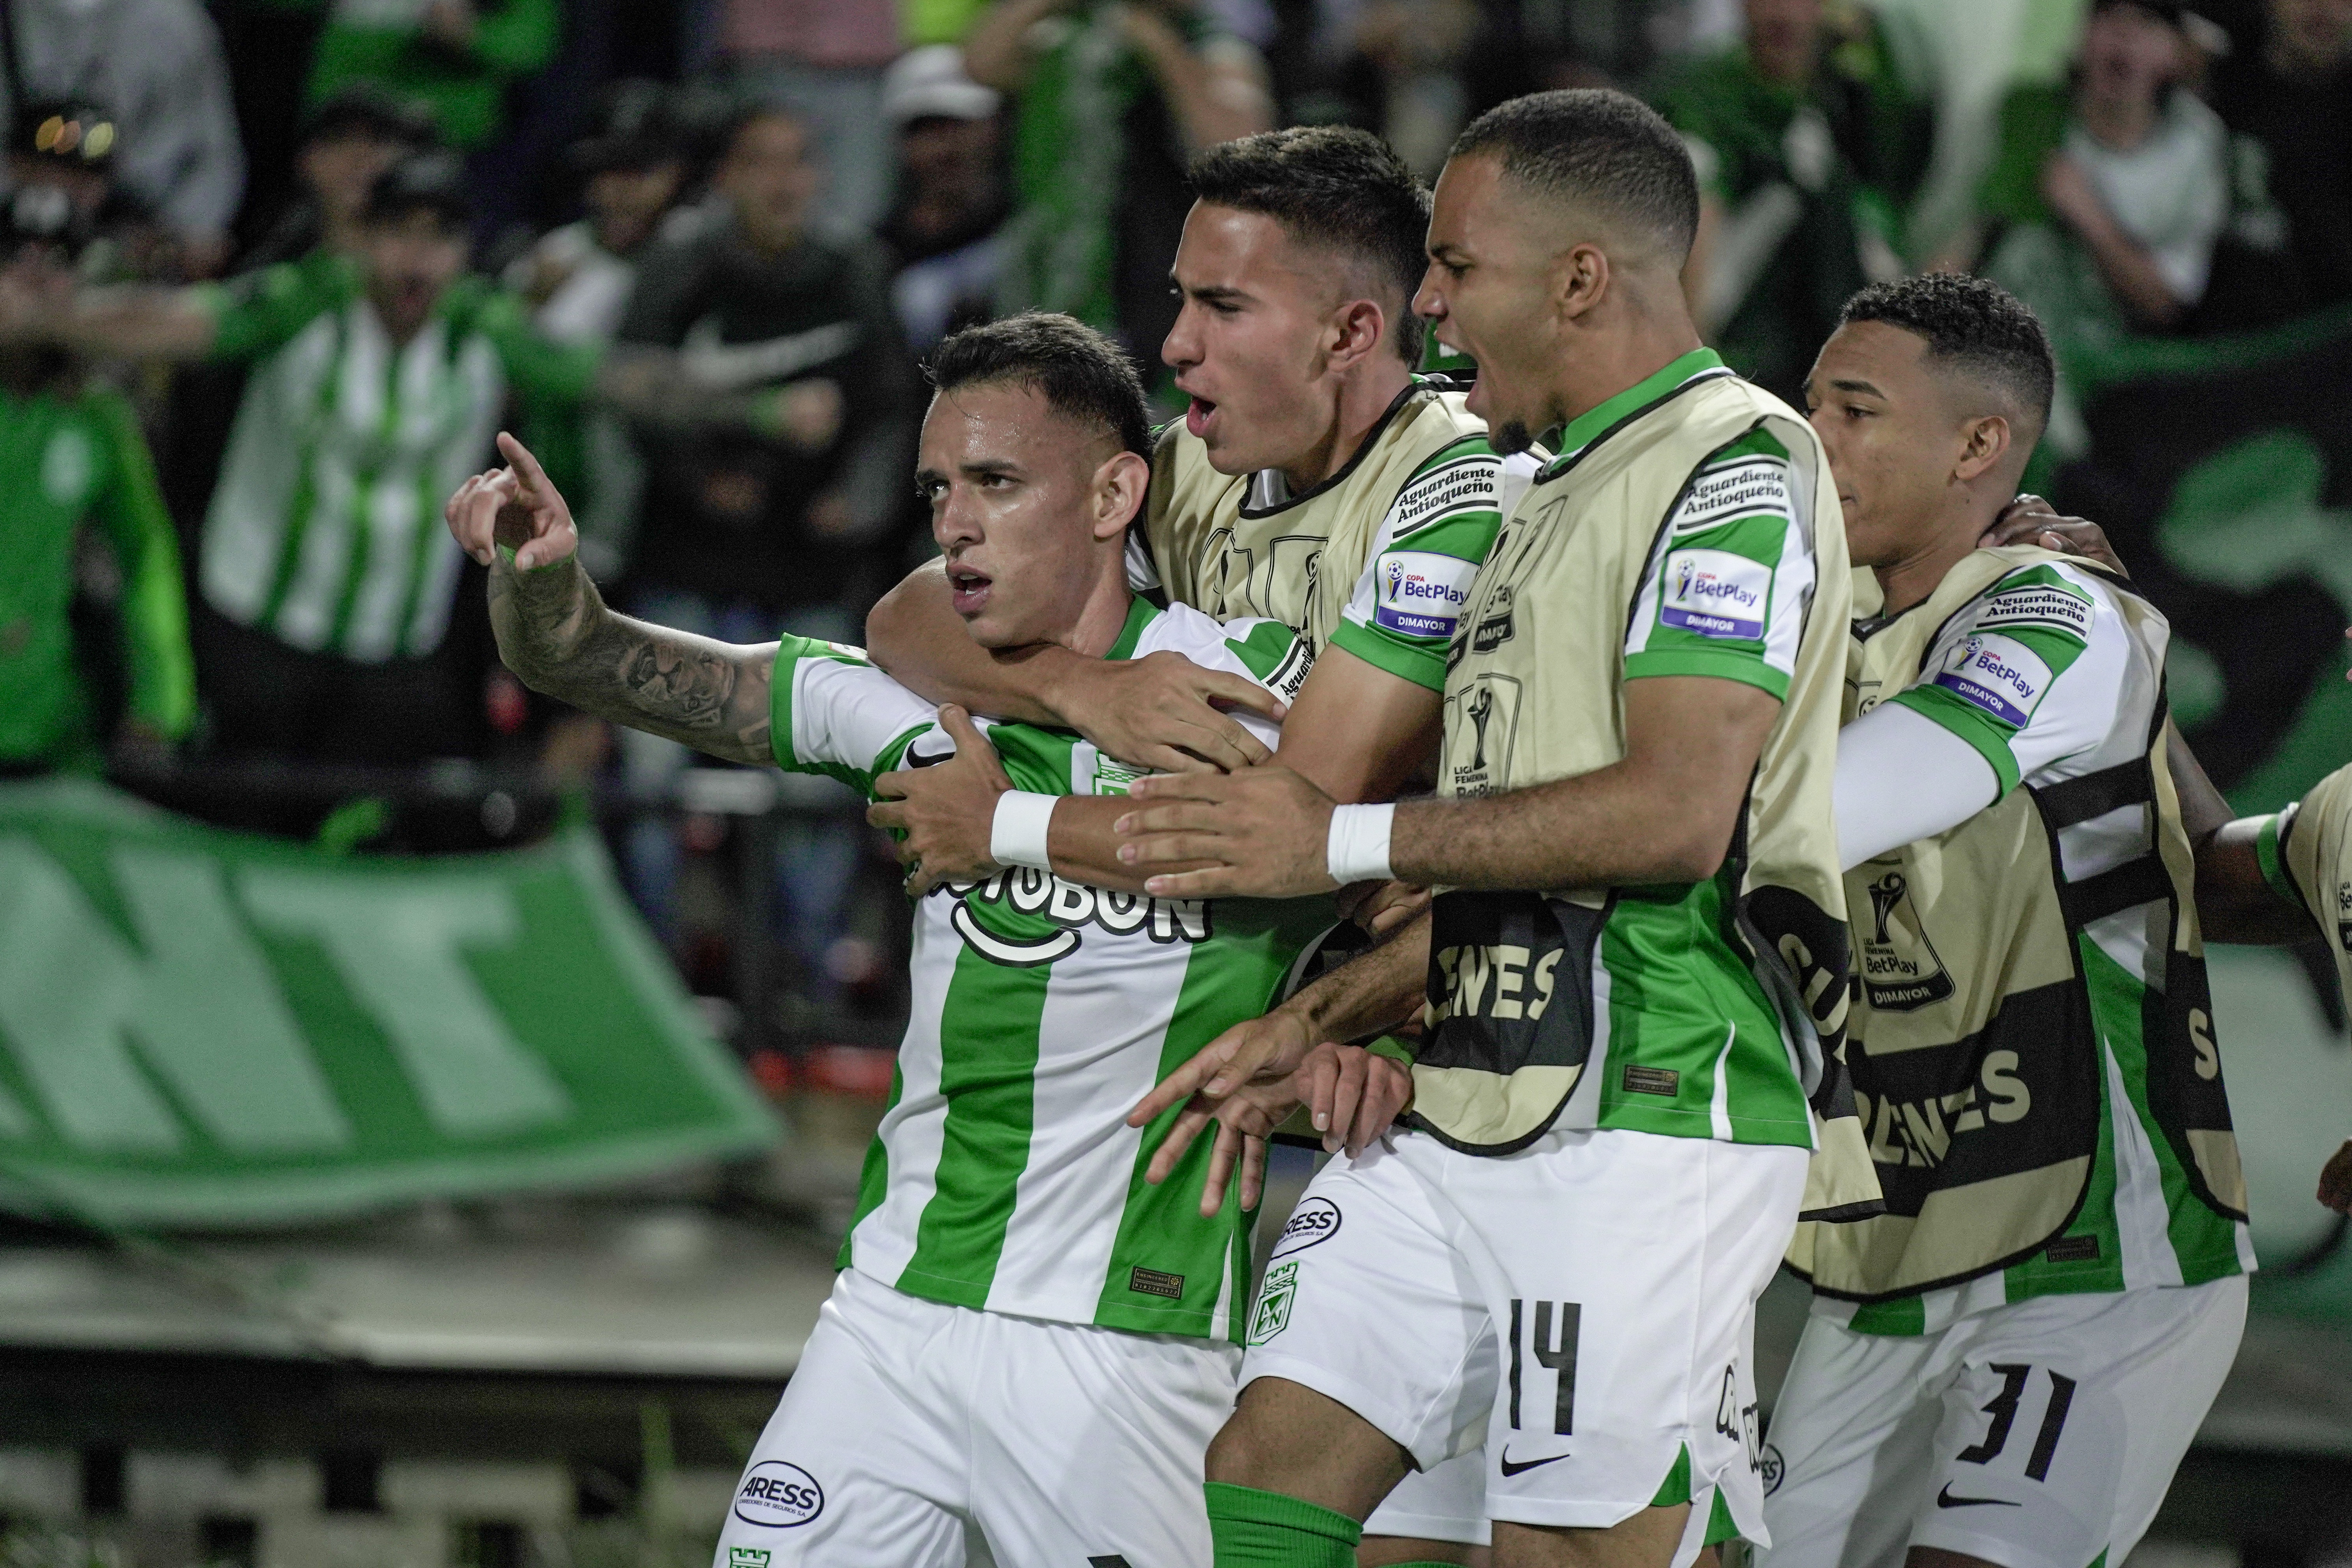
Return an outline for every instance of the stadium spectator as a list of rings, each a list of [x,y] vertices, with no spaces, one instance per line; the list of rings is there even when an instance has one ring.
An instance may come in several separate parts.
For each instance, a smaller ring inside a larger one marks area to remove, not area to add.
[[[222,289],[89,293],[62,314],[17,313],[15,326],[89,353],[241,362],[253,367],[205,522],[199,553],[198,663],[216,746],[324,761],[394,765],[472,751],[480,738],[480,662],[450,630],[462,558],[436,521],[436,500],[462,479],[485,449],[511,389],[527,399],[579,400],[593,384],[594,352],[552,346],[530,331],[520,302],[467,274],[468,205],[460,164],[448,153],[405,159],[379,177],[363,214],[356,258],[320,249]]]
[[[153,234],[137,203],[123,194],[114,177],[120,144],[119,128],[104,109],[85,100],[29,99],[17,108],[6,146],[6,169],[11,189],[6,205],[12,251],[27,247],[42,259],[63,266],[83,281],[116,281],[131,275],[150,254]]]
[[[894,63],[885,81],[884,110],[897,132],[901,185],[892,211],[878,231],[894,265],[891,299],[910,349],[920,358],[953,330],[989,319],[1001,268],[1006,201],[1000,168],[1000,94],[969,79],[954,46],[938,45],[913,49]]]
[[[9,0],[10,70],[0,73],[0,100],[13,121],[20,97],[93,102],[103,107],[121,134],[114,178],[171,237],[170,253],[152,264],[159,273],[199,277],[214,275],[229,258],[229,226],[243,195],[246,165],[236,130],[226,63],[215,26],[196,0]]]
[[[298,259],[321,247],[341,255],[357,256],[361,247],[362,217],[376,178],[404,156],[430,149],[436,139],[428,112],[369,83],[352,83],[312,109],[305,120],[295,160],[298,195],[248,255],[239,258],[238,270],[248,271]]]
[[[2218,109],[2231,130],[2258,149],[2268,195],[2286,220],[2285,246],[2295,265],[2301,303],[2315,307],[2352,299],[2352,5],[2345,0],[2268,0],[2260,37],[2231,52],[2217,68],[2213,82]]]
[[[1833,32],[1824,22],[1822,0],[1746,0],[1747,38],[1671,68],[1654,83],[1647,96],[1690,145],[1701,178],[1704,218],[1685,280],[1700,330],[1737,370],[1783,396],[1796,400],[1816,349],[1834,327],[1844,300],[1868,280],[1900,275],[1905,210],[1926,168],[1932,143],[1932,110],[1904,80],[1882,22],[1857,9]]]
[[[1203,147],[1271,128],[1274,111],[1259,54],[1191,0],[1150,0],[1072,6],[1071,0],[999,0],[965,40],[966,66],[976,81],[1017,96],[1013,153],[1013,203],[1000,309],[1062,310],[1119,337],[1132,354],[1150,365],[1177,312],[1165,276],[1192,200],[1182,174],[1185,159]]]
[[[842,236],[865,235],[881,218],[889,199],[892,172],[889,127],[882,113],[883,73],[899,49],[899,21],[894,0],[706,0],[716,8],[719,50],[726,74],[744,101],[786,110],[810,130],[825,180],[818,226]]]
[[[1983,270],[2035,309],[2064,359],[2070,348],[2106,342],[2127,331],[2164,331],[2177,326],[2205,295],[2216,243],[2230,216],[2231,188],[2226,132],[2219,117],[2181,83],[2195,63],[2178,0],[2092,0],[2071,85],[2018,87],[2001,106],[2000,147],[1979,194],[1985,215],[1999,227]],[[2063,398],[2053,431],[2064,424]]]
[[[423,5],[373,5],[331,4],[317,45],[306,93],[313,103],[323,103],[354,82],[374,83],[398,97],[416,100],[428,110],[443,142],[469,153],[495,142],[506,124],[506,91],[512,82],[543,69],[555,56],[562,28],[558,0],[426,0]],[[320,0],[289,0],[295,4],[318,4]]]
[[[79,645],[72,611],[86,560],[85,541],[100,539],[110,556],[103,584],[119,637],[123,709],[119,742],[146,750],[184,738],[194,718],[195,698],[177,547],[139,424],[128,402],[50,346],[20,343],[0,348],[0,460],[13,481],[0,489],[0,776],[93,764],[101,752],[104,721],[83,670],[104,660],[98,650]],[[21,233],[10,242],[12,274],[27,244]],[[51,247],[55,237],[44,233],[30,241],[36,251]],[[12,287],[38,288],[37,277],[11,277]],[[31,269],[50,272],[46,258],[32,258]]]
[[[812,232],[809,220],[821,182],[805,126],[776,109],[753,109],[735,123],[712,179],[726,216],[708,229],[650,247],[618,336],[622,342],[678,348],[685,374],[707,390],[729,394],[762,390],[774,412],[766,435],[702,425],[654,429],[638,420],[648,479],[626,597],[635,614],[661,625],[738,642],[772,640],[779,632],[854,641],[869,602],[903,563],[890,528],[901,517],[918,406],[913,368],[889,307],[881,259],[869,242],[848,244]],[[831,826],[788,837],[780,868],[790,943],[814,984],[824,985],[823,963],[859,850],[856,833]],[[675,935],[672,891],[678,848],[664,823],[645,822],[630,841],[632,881],[657,931]],[[634,784],[647,789],[688,763],[684,748],[632,731],[625,755]]]
[[[685,138],[665,87],[634,80],[614,89],[601,131],[572,149],[572,163],[584,173],[583,217],[549,232],[509,268],[505,281],[529,302],[538,329],[554,342],[603,345],[614,340],[636,279],[637,263],[672,211],[688,173]],[[612,413],[564,407],[536,410],[523,432],[554,479],[575,499],[583,567],[600,582],[612,582],[621,573],[643,489],[643,467],[634,446]]]

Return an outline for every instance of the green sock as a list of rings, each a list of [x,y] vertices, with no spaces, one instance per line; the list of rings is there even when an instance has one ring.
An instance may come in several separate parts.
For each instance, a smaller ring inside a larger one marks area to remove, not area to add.
[[[1203,1485],[1213,1539],[1214,1568],[1352,1568],[1355,1549],[1361,1538],[1361,1527],[1345,1515],[1286,1495],[1213,1481]]]

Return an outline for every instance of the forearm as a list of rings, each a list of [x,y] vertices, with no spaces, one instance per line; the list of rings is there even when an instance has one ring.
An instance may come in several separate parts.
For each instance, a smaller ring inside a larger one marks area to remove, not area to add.
[[[934,702],[958,704],[971,711],[1007,721],[1059,726],[1066,721],[1048,699],[1058,662],[1081,658],[1060,647],[1040,647],[994,654],[976,644],[952,608],[943,563],[936,560],[919,567],[875,605],[866,620],[867,652],[877,665],[905,686]]]
[[[609,721],[663,736],[730,761],[751,763],[772,762],[770,698],[775,647],[738,647],[638,622],[612,613],[573,556],[530,572],[518,572],[502,554],[490,572],[489,608],[502,661],[532,689]]]
[[[1156,79],[1188,147],[1196,151],[1271,128],[1270,105],[1263,87],[1237,66],[1213,61],[1156,16],[1136,28],[1137,43]]]
[[[1426,886],[1498,890],[1593,888],[1697,881],[1714,874],[1728,847],[1729,831],[1704,832],[1705,813],[1688,812],[1685,799],[1623,763],[1588,773],[1479,799],[1412,799],[1396,806],[1389,862],[1396,879]]]
[[[2134,314],[2154,326],[2168,325],[2179,318],[2187,308],[2142,247],[2105,213],[2072,215],[2069,221],[2088,249],[2105,283]]]
[[[126,288],[107,289],[78,298],[47,334],[62,346],[90,356],[125,358],[196,359],[209,352],[217,335],[215,317],[177,290]]]
[[[1424,910],[1386,939],[1315,981],[1280,1006],[1303,1025],[1311,1043],[1328,1040],[1344,1043],[1400,1026],[1418,1018],[1426,996],[1432,918]]]
[[[1039,21],[1059,8],[1064,0],[1001,0],[976,21],[963,43],[965,72],[975,81],[1003,92],[1017,92],[1024,85],[1029,65],[1026,45],[1027,33]]]
[[[2232,821],[2198,845],[2196,854],[2196,905],[2202,933],[2207,941],[2261,945],[2294,945],[2321,935],[2305,909],[2282,898],[2263,875],[2257,846],[2260,818]]]
[[[1117,850],[1122,841],[1112,826],[1130,806],[1125,797],[1115,795],[1063,796],[1055,803],[1048,829],[1048,847],[1053,870],[1066,879],[1118,891],[1141,892],[1146,873],[1118,860]],[[1199,861],[1177,864],[1167,869],[1192,869],[1212,862]],[[1153,867],[1150,874],[1158,874],[1162,868]]]

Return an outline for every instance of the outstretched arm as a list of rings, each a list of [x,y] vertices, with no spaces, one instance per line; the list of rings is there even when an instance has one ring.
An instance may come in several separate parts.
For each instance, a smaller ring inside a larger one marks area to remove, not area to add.
[[[730,762],[772,763],[770,694],[776,645],[738,646],[656,626],[612,613],[576,559],[577,535],[568,507],[532,455],[511,436],[501,432],[498,442],[510,467],[468,479],[444,509],[449,527],[467,553],[489,568],[489,612],[503,662],[532,689],[611,721],[677,741]]]

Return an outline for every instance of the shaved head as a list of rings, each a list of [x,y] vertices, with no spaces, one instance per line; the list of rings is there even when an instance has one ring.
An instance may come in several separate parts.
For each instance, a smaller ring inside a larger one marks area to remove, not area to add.
[[[1691,249],[1698,224],[1699,198],[1695,169],[1681,138],[1660,115],[1627,94],[1611,89],[1583,89],[1541,92],[1509,100],[1480,116],[1461,133],[1451,153],[1454,160],[1478,155],[1496,160],[1509,183],[1576,225],[1580,238],[1605,237],[1614,242],[1621,265],[1652,260],[1678,272]]]
[[[2021,453],[2030,452],[2046,426],[2055,384],[2054,358],[2041,323],[2029,308],[1995,284],[1979,278],[1953,273],[1937,272],[1863,289],[1843,308],[1841,325],[1878,322],[1907,331],[1925,341],[1924,366],[1957,397],[1986,405],[1960,412],[1999,412],[2012,422]]]

